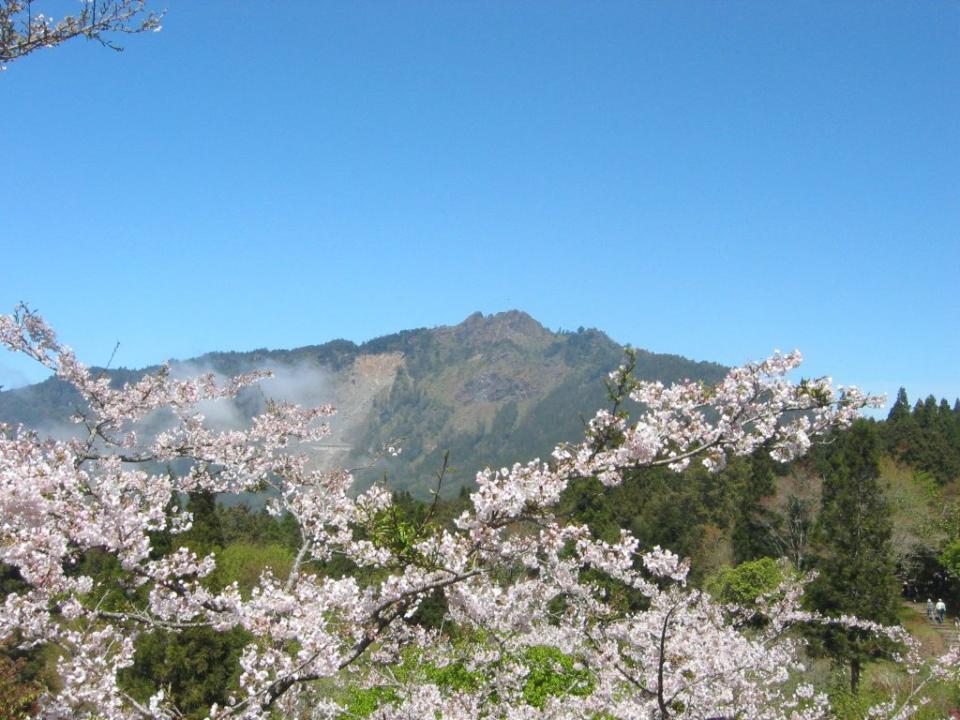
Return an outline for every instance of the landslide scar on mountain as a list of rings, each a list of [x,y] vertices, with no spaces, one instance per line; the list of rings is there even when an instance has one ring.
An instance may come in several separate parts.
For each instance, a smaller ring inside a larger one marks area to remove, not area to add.
[[[331,433],[316,449],[319,462],[324,468],[332,468],[344,465],[370,412],[375,398],[382,393],[388,393],[397,375],[397,369],[404,365],[404,355],[400,352],[358,355],[350,365],[339,372],[332,383],[332,401],[338,412],[330,421]]]

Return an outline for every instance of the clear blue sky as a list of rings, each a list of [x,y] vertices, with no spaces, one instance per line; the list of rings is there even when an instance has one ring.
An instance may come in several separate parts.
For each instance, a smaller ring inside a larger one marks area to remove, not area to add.
[[[406,328],[457,323],[473,311],[525,310],[552,329],[593,325],[625,344],[733,364],[798,346],[808,358],[806,372],[892,394],[903,384],[911,395],[960,396],[960,4],[954,2],[371,2],[169,0],[162,33],[124,38],[121,55],[81,41],[13,62],[0,78],[0,307],[7,312],[20,299],[41,310],[86,362],[104,363],[119,339],[118,365],[135,366],[217,350],[299,346],[343,337],[359,341]],[[41,377],[8,355],[0,355],[0,384]]]

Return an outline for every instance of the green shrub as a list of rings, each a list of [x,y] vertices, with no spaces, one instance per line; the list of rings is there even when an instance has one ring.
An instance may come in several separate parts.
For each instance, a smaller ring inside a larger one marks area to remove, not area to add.
[[[956,577],[960,577],[960,539],[953,541],[947,545],[941,554],[939,559],[942,566],[949,572]]]
[[[542,710],[550,697],[564,695],[587,696],[593,692],[595,684],[589,671],[578,666],[574,658],[551,646],[531,646],[525,652],[523,658],[530,670],[523,688],[523,697],[528,704]]]
[[[762,558],[743,563],[735,567],[723,567],[705,582],[706,590],[719,602],[748,606],[753,605],[758,597],[773,592],[787,577],[788,571],[784,565],[770,558]]]
[[[395,691],[391,688],[376,686],[369,688],[359,688],[353,687],[348,690],[345,706],[345,712],[341,714],[341,718],[363,718],[371,715],[383,704],[396,703],[399,699]]]

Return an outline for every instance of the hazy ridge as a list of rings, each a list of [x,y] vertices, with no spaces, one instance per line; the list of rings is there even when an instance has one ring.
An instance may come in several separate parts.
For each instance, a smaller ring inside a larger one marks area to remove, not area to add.
[[[457,325],[403,331],[358,344],[343,339],[289,350],[256,350],[248,352],[212,352],[191,360],[170,362],[174,373],[183,377],[209,371],[224,377],[259,368],[272,370],[276,377],[241,395],[235,402],[202,408],[212,424],[227,427],[243,423],[268,397],[311,405],[331,402],[339,411],[331,424],[332,434],[318,451],[318,461],[327,466],[346,465],[355,468],[363,485],[386,475],[392,487],[425,497],[434,483],[433,475],[448,450],[453,469],[445,485],[447,494],[470,482],[479,469],[547,455],[557,442],[581,437],[584,420],[607,403],[603,378],[623,360],[624,348],[598,329],[552,332],[524,312],[515,310],[491,315],[473,314]],[[0,422],[17,423],[56,435],[70,432],[69,418],[81,400],[67,384],[52,378],[36,384],[0,393]],[[666,382],[687,377],[715,383],[726,369],[715,363],[695,362],[679,356],[638,351],[637,375]],[[118,384],[136,379],[157,367],[133,370],[123,368],[104,371]],[[383,446],[398,443],[404,450],[398,458],[381,459]]]

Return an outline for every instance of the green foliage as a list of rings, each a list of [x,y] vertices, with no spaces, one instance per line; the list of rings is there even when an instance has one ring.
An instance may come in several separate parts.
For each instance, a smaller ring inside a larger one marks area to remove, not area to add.
[[[222,548],[224,544],[224,537],[214,494],[208,491],[189,492],[186,510],[192,514],[193,520],[190,530],[178,537],[180,544],[190,548],[201,557]]]
[[[882,692],[879,688],[872,686],[854,692],[844,684],[839,684],[829,691],[830,706],[836,720],[867,720],[870,707],[888,700],[887,693]]]
[[[26,658],[20,658],[16,661],[5,655],[0,654],[0,720],[20,720],[35,716],[38,711],[37,701],[45,688],[39,682],[25,678]]]
[[[142,635],[136,640],[134,664],[121,672],[120,679],[123,686],[136,700],[144,701],[162,687],[192,719],[205,717],[212,703],[223,704],[238,686],[240,652],[251,636],[240,628],[222,633],[200,626],[177,633],[157,631]],[[221,508],[211,493],[194,493],[189,496],[187,509],[194,513],[194,523],[190,530],[176,537],[160,532],[152,540],[155,545],[172,546],[185,545],[201,555],[214,552],[217,559],[216,571],[205,581],[216,590],[237,581],[243,594],[248,594],[266,568],[282,579],[288,575],[295,554],[293,533],[299,538],[299,533],[290,518],[275,518],[264,512],[255,513],[244,507]],[[124,575],[115,558],[93,549],[83,555],[77,571],[89,574],[99,581],[98,598],[108,588],[107,606],[121,606],[126,602],[128,590]]]
[[[762,558],[757,560],[745,562],[735,567],[726,566],[706,580],[705,589],[712,594],[718,602],[749,606],[754,604],[757,598],[773,592],[787,578],[785,565],[771,558]]]
[[[287,547],[274,543],[263,544],[245,543],[234,543],[223,549],[216,557],[216,568],[210,579],[212,587],[222,588],[234,582],[238,582],[242,595],[248,596],[251,589],[256,586],[262,573],[269,568],[273,575],[281,579],[286,579],[292,566],[294,555]]]
[[[560,507],[561,514],[590,527],[595,536],[608,541],[616,541],[622,528],[630,530],[645,548],[660,545],[692,560],[694,579],[698,578],[706,569],[705,555],[715,549],[707,540],[709,529],[729,527],[734,519],[736,494],[739,483],[732,472],[710,473],[700,466],[694,466],[679,474],[663,468],[627,474],[622,485],[606,489],[594,478],[574,480],[564,493]]]
[[[776,519],[762,504],[762,500],[775,492],[776,467],[767,450],[764,446],[746,459],[733,459],[724,472],[735,487],[734,494],[733,527],[731,538],[735,562],[741,562],[775,555],[777,551],[772,542],[769,527],[776,524]]]
[[[392,667],[392,673],[398,682],[403,684],[428,682],[435,685],[442,691],[474,691],[482,685],[483,677],[480,673],[468,671],[463,662],[452,662],[440,667],[428,662],[424,662],[422,656],[414,652],[404,652],[398,665]],[[394,688],[381,685],[365,687],[352,684],[342,689],[342,693],[334,692],[333,695],[346,710],[338,716],[341,720],[368,717],[383,705],[399,702],[400,698]]]
[[[347,692],[347,696],[344,703],[346,711],[339,716],[345,720],[349,718],[365,718],[373,714],[381,705],[399,702],[399,697],[394,689],[381,686],[375,686],[368,688],[350,687]]]
[[[544,709],[550,698],[568,695],[587,696],[595,690],[595,681],[589,670],[580,666],[576,659],[551,646],[534,646],[525,649],[516,660],[528,670],[521,690],[524,701],[540,710]],[[455,661],[442,666],[423,661],[422,657],[414,653],[405,653],[399,664],[391,669],[398,683],[432,683],[443,692],[473,692],[484,686],[485,678],[481,673],[468,670],[464,661]],[[384,704],[397,702],[400,698],[392,688],[384,686],[362,687],[350,685],[338,699],[345,707],[345,712],[339,717],[343,720],[355,717],[368,717]],[[463,640],[462,650],[469,654],[471,645],[477,638]]]
[[[550,646],[531,646],[524,652],[523,659],[528,668],[528,674],[522,691],[525,701],[530,705],[542,710],[550,697],[555,697],[564,695],[587,696],[593,692],[595,684],[590,672],[578,664],[574,658]]]
[[[431,593],[421,600],[417,610],[409,620],[410,623],[424,627],[439,630],[446,625],[448,632],[451,626],[447,623],[448,605],[446,596],[442,590],[434,589]]]
[[[940,556],[940,563],[945,569],[956,577],[960,577],[960,538],[949,543],[944,549]]]
[[[142,599],[147,590],[144,586],[137,587],[123,567],[117,557],[101,548],[93,548],[81,554],[77,563],[69,569],[70,574],[88,576],[94,579],[95,585],[85,602],[91,607],[98,605],[105,611],[124,611],[130,606],[131,600]]]
[[[836,442],[820,461],[825,478],[818,535],[820,542],[819,575],[811,586],[808,597],[817,609],[829,615],[848,614],[884,624],[894,624],[898,621],[899,589],[895,578],[891,544],[892,526],[891,513],[879,482],[879,440],[874,424],[860,420],[847,432],[838,436]],[[891,652],[890,646],[865,631],[840,628],[824,628],[819,635],[822,649],[839,661],[849,664],[851,692],[857,693],[862,665],[873,658],[885,656]]]
[[[941,485],[960,477],[960,402],[951,407],[945,399],[938,400],[932,395],[910,407],[906,392],[900,387],[897,398],[889,413],[883,432],[885,444],[888,450],[898,461],[930,473]]]
[[[9,594],[15,592],[23,592],[29,589],[28,583],[24,582],[19,570],[15,566],[0,563],[0,601]]]
[[[277,518],[271,515],[265,510],[255,511],[244,505],[236,505],[229,507],[218,505],[216,510],[224,545],[253,542],[258,543],[271,543],[281,545],[295,553],[302,542],[300,531],[295,518],[288,514]]]
[[[224,705],[230,694],[238,690],[239,658],[243,648],[253,637],[239,628],[223,633],[206,627],[186,629],[178,633],[155,631],[138,637],[133,665],[121,671],[119,678],[122,687],[141,703],[162,688],[190,718],[204,718],[213,702]]]
[[[373,519],[369,526],[365,528],[369,539],[378,547],[388,548],[401,559],[418,559],[420,555],[415,546],[426,537],[426,527],[422,518],[418,521],[410,517],[410,513],[406,512],[397,504],[393,504],[388,508],[378,513]]]
[[[622,361],[624,349],[596,330],[562,334],[549,332],[523,313],[511,312],[492,318],[473,316],[459,326],[408,338],[404,343],[384,338],[368,348],[383,351],[403,350],[405,359],[388,394],[376,398],[365,433],[357,445],[360,455],[402,437],[403,455],[386,462],[392,486],[426,499],[433,488],[428,476],[440,465],[444,452],[449,452],[457,472],[444,494],[448,497],[485,467],[498,467],[534,457],[547,457],[557,443],[582,438],[584,421],[606,402],[602,379]],[[637,376],[667,381],[693,376],[711,382],[720,378],[724,368],[710,363],[693,363],[683,358],[637,351]],[[377,479],[369,473],[362,477],[365,485]]]
[[[425,669],[426,678],[440,688],[455,691],[474,691],[482,685],[483,677],[480,673],[467,670],[465,665],[461,662],[454,662],[441,667],[428,664]]]

